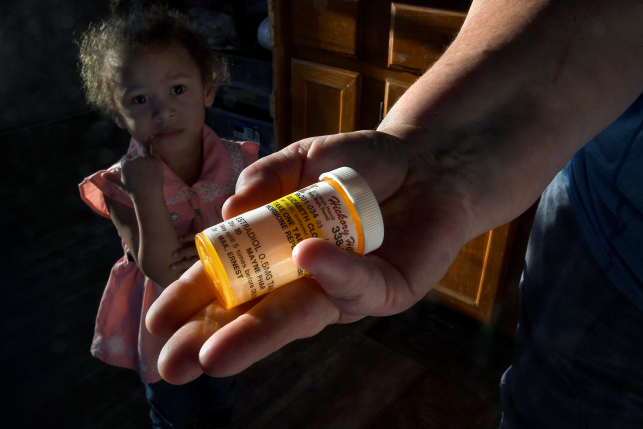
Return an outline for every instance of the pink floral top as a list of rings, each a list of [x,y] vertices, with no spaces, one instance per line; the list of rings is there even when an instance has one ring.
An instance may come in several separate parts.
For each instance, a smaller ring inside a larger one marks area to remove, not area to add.
[[[127,258],[128,248],[122,240],[124,255],[113,267],[99,307],[91,349],[91,353],[108,364],[136,370],[144,383],[153,383],[161,379],[157,367],[159,353],[166,341],[149,333],[145,325],[146,312],[164,289],[142,273],[136,264]],[[205,124],[203,131],[204,153],[204,163],[200,179],[190,188],[164,164],[164,184],[163,191],[170,216],[179,235],[199,232],[212,225],[222,222],[221,209],[227,198],[234,194],[236,181],[242,170],[257,159],[258,145],[251,142],[238,143],[222,140]],[[110,218],[104,199],[104,195],[133,208],[131,198],[103,176],[104,171],[100,171],[87,178],[79,186],[82,199],[96,212]],[[132,138],[128,153],[136,156],[142,146],[139,142]],[[110,167],[109,171],[120,173],[120,162]]]

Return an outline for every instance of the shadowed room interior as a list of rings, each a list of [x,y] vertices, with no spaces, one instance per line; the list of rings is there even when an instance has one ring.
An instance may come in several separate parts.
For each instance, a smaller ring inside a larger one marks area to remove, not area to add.
[[[0,144],[4,159],[0,190],[2,288],[4,297],[0,302],[1,363],[6,373],[2,404],[7,428],[142,428],[151,426],[144,388],[135,371],[108,366],[89,354],[96,314],[110,268],[123,255],[116,230],[111,222],[93,213],[79,197],[78,186],[83,178],[118,161],[128,147],[129,134],[87,107],[81,91],[75,42],[90,23],[109,14],[109,1],[53,0],[4,0],[0,5],[0,52],[4,60],[0,72]],[[511,361],[517,284],[521,263],[515,261],[502,271],[507,287],[497,291],[492,320],[485,323],[448,305],[449,296],[423,300],[404,313],[384,318],[367,318],[354,324],[330,326],[315,337],[294,342],[239,374],[233,428],[497,428],[501,418],[498,383]],[[212,121],[224,115],[232,131],[245,120],[250,128],[272,127],[272,119],[261,103],[234,107],[230,95],[244,97],[229,87],[217,96]],[[258,47],[230,54],[258,62],[270,68],[271,53]],[[515,227],[514,253],[523,252],[529,225]],[[281,141],[268,145],[261,129],[264,154],[287,144]],[[440,6],[448,2],[425,2]]]

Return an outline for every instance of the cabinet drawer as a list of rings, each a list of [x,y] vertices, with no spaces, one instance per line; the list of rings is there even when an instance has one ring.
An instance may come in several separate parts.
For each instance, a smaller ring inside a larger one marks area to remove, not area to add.
[[[458,33],[466,17],[466,13],[445,10],[425,7],[407,5],[399,3],[391,3],[391,19],[390,28],[388,66],[392,67],[419,71],[428,69],[441,55]]]
[[[292,4],[292,26],[293,42],[298,45],[310,47],[350,56],[357,56],[357,44],[358,8],[359,4],[358,0],[294,0]]]

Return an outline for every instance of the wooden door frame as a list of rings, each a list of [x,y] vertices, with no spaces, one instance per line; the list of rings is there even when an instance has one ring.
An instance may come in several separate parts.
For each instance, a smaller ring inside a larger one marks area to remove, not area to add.
[[[291,16],[289,12],[291,7],[291,0],[269,0],[269,9],[274,37],[274,44],[272,52],[273,74],[273,85],[274,115],[275,151],[280,150],[292,143],[291,138],[291,110],[290,106],[291,100],[290,86],[291,76],[291,40],[289,36],[291,32]]]

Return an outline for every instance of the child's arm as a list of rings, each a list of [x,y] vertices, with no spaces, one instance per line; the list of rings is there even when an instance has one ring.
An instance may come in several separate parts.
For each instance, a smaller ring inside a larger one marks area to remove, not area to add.
[[[137,264],[144,274],[161,286],[165,287],[177,279],[180,271],[171,269],[172,264],[178,262],[178,258],[173,257],[173,253],[183,247],[172,224],[163,193],[163,178],[162,165],[159,159],[144,151],[140,156],[124,158],[122,162],[122,175],[120,179],[112,175],[107,177],[130,196],[134,205],[134,209],[105,196],[105,201],[115,226],[127,244]]]

